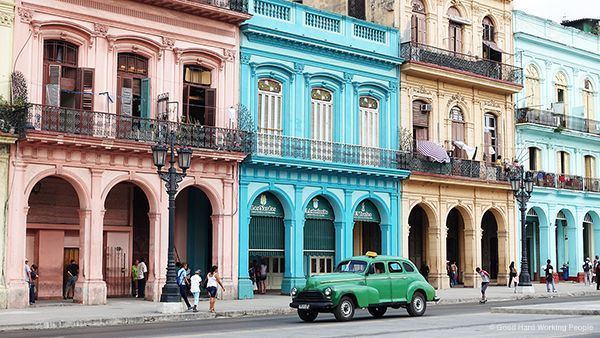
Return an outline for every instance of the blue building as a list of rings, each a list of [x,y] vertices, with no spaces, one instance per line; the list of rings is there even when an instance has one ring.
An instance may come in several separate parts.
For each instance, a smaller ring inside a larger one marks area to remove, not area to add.
[[[371,250],[386,254],[400,255],[400,181],[408,176],[406,155],[398,151],[399,109],[399,37],[396,29],[322,11],[295,3],[281,0],[255,0],[250,2],[251,19],[241,26],[241,103],[248,108],[248,115],[242,123],[255,132],[252,154],[245,161],[240,168],[239,298],[253,298],[252,284],[248,275],[249,265],[264,262],[268,267],[268,288],[286,293],[296,286],[303,286],[308,274],[331,272],[341,258]]]
[[[547,259],[551,259],[556,270],[568,265],[570,279],[581,278],[584,258],[600,254],[600,183],[597,159],[600,155],[600,122],[598,89],[600,85],[600,36],[584,31],[581,20],[560,24],[515,10],[514,15],[516,56],[525,72],[525,87],[516,100],[517,108],[516,145],[518,157],[524,161],[525,168],[532,172],[536,187],[529,203],[527,235],[529,262],[533,278],[540,279],[544,274],[542,269]]]

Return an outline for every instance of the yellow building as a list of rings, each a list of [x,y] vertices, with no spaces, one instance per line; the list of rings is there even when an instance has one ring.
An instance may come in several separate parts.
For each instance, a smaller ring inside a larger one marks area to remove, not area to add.
[[[508,282],[508,264],[516,259],[518,246],[514,199],[502,167],[494,163],[515,159],[513,94],[521,91],[522,71],[513,65],[511,0],[458,0],[436,1],[431,0],[337,1],[305,0],[305,4],[397,27],[401,31],[403,64],[401,68],[400,98],[400,123],[406,135],[400,135],[403,144],[417,152],[410,179],[403,181],[402,191],[401,236],[402,252],[419,266],[427,264],[430,268],[429,282],[437,288],[450,287],[445,262],[456,261],[458,282],[471,287],[476,285],[475,267],[482,266],[500,284]],[[433,162],[431,155],[442,158],[444,153],[448,154],[447,163]]]
[[[6,243],[6,209],[8,194],[8,165],[10,144],[15,143],[15,138],[11,135],[3,134],[0,129],[0,181],[0,199],[0,261],[2,272],[0,275],[0,308],[7,308],[7,292],[5,276],[6,266],[5,267]],[[0,57],[0,96],[5,99],[8,99],[10,92],[10,81],[13,38],[14,8],[14,0],[0,0],[0,41],[2,41],[2,57]]]

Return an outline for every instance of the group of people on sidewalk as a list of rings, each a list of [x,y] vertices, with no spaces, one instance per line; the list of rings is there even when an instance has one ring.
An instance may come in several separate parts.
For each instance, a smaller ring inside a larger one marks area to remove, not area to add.
[[[266,262],[267,261],[263,259],[259,265],[256,261],[251,262],[248,273],[251,280],[253,284],[253,290],[259,294],[266,294],[267,286],[267,275],[268,267]]]
[[[148,268],[143,257],[138,258],[140,259],[135,259],[134,263],[132,264],[131,271],[132,282],[131,286],[132,288],[131,292],[133,297],[144,299],[145,297],[145,290]]]
[[[187,263],[176,262],[177,271],[177,282],[181,296],[187,306],[188,311],[198,312],[198,306],[201,289],[206,289],[210,298],[209,305],[209,311],[214,314],[215,310],[215,303],[216,303],[218,287],[220,286],[224,293],[225,289],[218,273],[218,267],[214,264],[210,269],[204,280],[201,275],[201,270],[196,270],[194,274],[192,275]],[[192,307],[187,297],[188,289],[194,297],[194,305]]]

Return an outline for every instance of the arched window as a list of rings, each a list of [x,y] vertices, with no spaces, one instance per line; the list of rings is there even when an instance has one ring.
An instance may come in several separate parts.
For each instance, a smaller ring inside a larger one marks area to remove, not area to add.
[[[58,40],[44,40],[43,67],[43,104],[51,106],[89,110],[93,109],[94,89],[94,70],[89,68],[78,68],[78,46],[66,41]]]
[[[448,9],[447,14],[449,18],[449,33],[448,37],[449,49],[450,51],[458,53],[462,52],[462,33],[463,25],[458,21],[452,19],[456,18],[460,18],[460,13],[457,8],[452,6]]]
[[[412,104],[413,128],[413,138],[416,140],[429,140],[429,120],[431,109],[431,104],[427,104],[425,101],[419,100],[414,100]]]
[[[556,113],[565,114],[569,114],[568,103],[568,83],[566,75],[562,72],[558,72],[555,76],[555,105],[554,110]]]
[[[529,107],[539,108],[540,104],[540,82],[539,73],[536,67],[532,63],[526,67],[525,74],[525,92],[526,106]]]
[[[379,147],[379,103],[377,99],[369,96],[361,96],[359,100],[360,114],[360,142],[362,146],[369,147]]]
[[[589,79],[585,79],[584,84],[583,90],[582,97],[584,109],[584,116],[586,119],[593,120],[595,119],[594,109],[593,94],[593,87],[591,82]],[[592,131],[596,132],[599,130],[594,130]]]
[[[420,0],[412,0],[412,5],[411,28],[411,38],[412,42],[420,44],[426,44],[426,13],[424,3]]]
[[[258,81],[258,128],[260,133],[264,133],[277,135],[281,135],[283,129],[282,126],[282,87],[281,83],[272,79],[266,78]]]
[[[150,118],[151,104],[150,80],[148,77],[148,59],[140,55],[132,53],[119,53],[117,64],[117,111],[120,115],[146,118]]]
[[[495,29],[494,25],[492,21],[489,17],[486,16],[483,20],[482,22],[483,30],[483,40],[486,41],[495,41]]]
[[[534,171],[538,171],[542,170],[541,165],[541,151],[539,148],[533,147],[529,147],[528,151],[529,153],[529,170]]]
[[[183,82],[183,116],[182,121],[188,123],[201,125],[214,126],[216,117],[216,90],[211,87],[212,82],[211,71],[202,67],[194,65],[184,65]]]
[[[461,108],[457,106],[451,108],[449,116],[452,122],[452,142],[460,142],[464,144],[465,140],[465,134],[464,115]],[[454,151],[453,155],[457,158],[464,158],[466,155],[462,148],[454,144]]]
[[[333,141],[333,96],[331,92],[323,88],[313,88],[311,91],[311,135],[312,139],[322,141]]]
[[[584,169],[585,171],[584,176],[587,178],[596,178],[596,166],[595,159],[594,157],[590,155],[586,155],[585,157],[584,155]]]
[[[568,175],[570,172],[570,154],[564,151],[558,151],[557,154],[556,162],[557,168],[557,174],[563,174]]]
[[[484,118],[484,153],[488,162],[495,162],[499,154],[499,137],[497,121],[498,121],[496,115],[489,113],[485,113]]]
[[[495,28],[492,19],[486,15],[482,21],[483,32],[482,37],[482,43],[483,58],[486,59],[498,62],[502,62],[502,52],[500,48],[496,45],[495,40]]]

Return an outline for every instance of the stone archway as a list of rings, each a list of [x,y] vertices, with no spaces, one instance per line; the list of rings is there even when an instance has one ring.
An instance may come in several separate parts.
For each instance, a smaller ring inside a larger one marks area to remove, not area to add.
[[[481,262],[482,268],[488,271],[492,280],[498,279],[499,267],[498,226],[496,219],[493,213],[489,210],[484,213],[481,223],[482,236],[481,237]]]
[[[535,208],[531,208],[527,213],[526,220],[526,234],[527,256],[531,280],[539,281],[541,268],[545,260],[542,261],[541,255],[540,228],[540,218]]]
[[[382,254],[382,239],[383,237],[381,225],[381,217],[379,211],[373,202],[367,199],[359,203],[353,213],[353,219],[354,223],[353,232],[353,247],[354,255],[363,255],[368,251],[372,251]]]
[[[409,259],[419,268],[427,264],[428,240],[429,219],[424,209],[419,204],[410,211],[408,222],[410,229],[408,239],[408,245]]]

